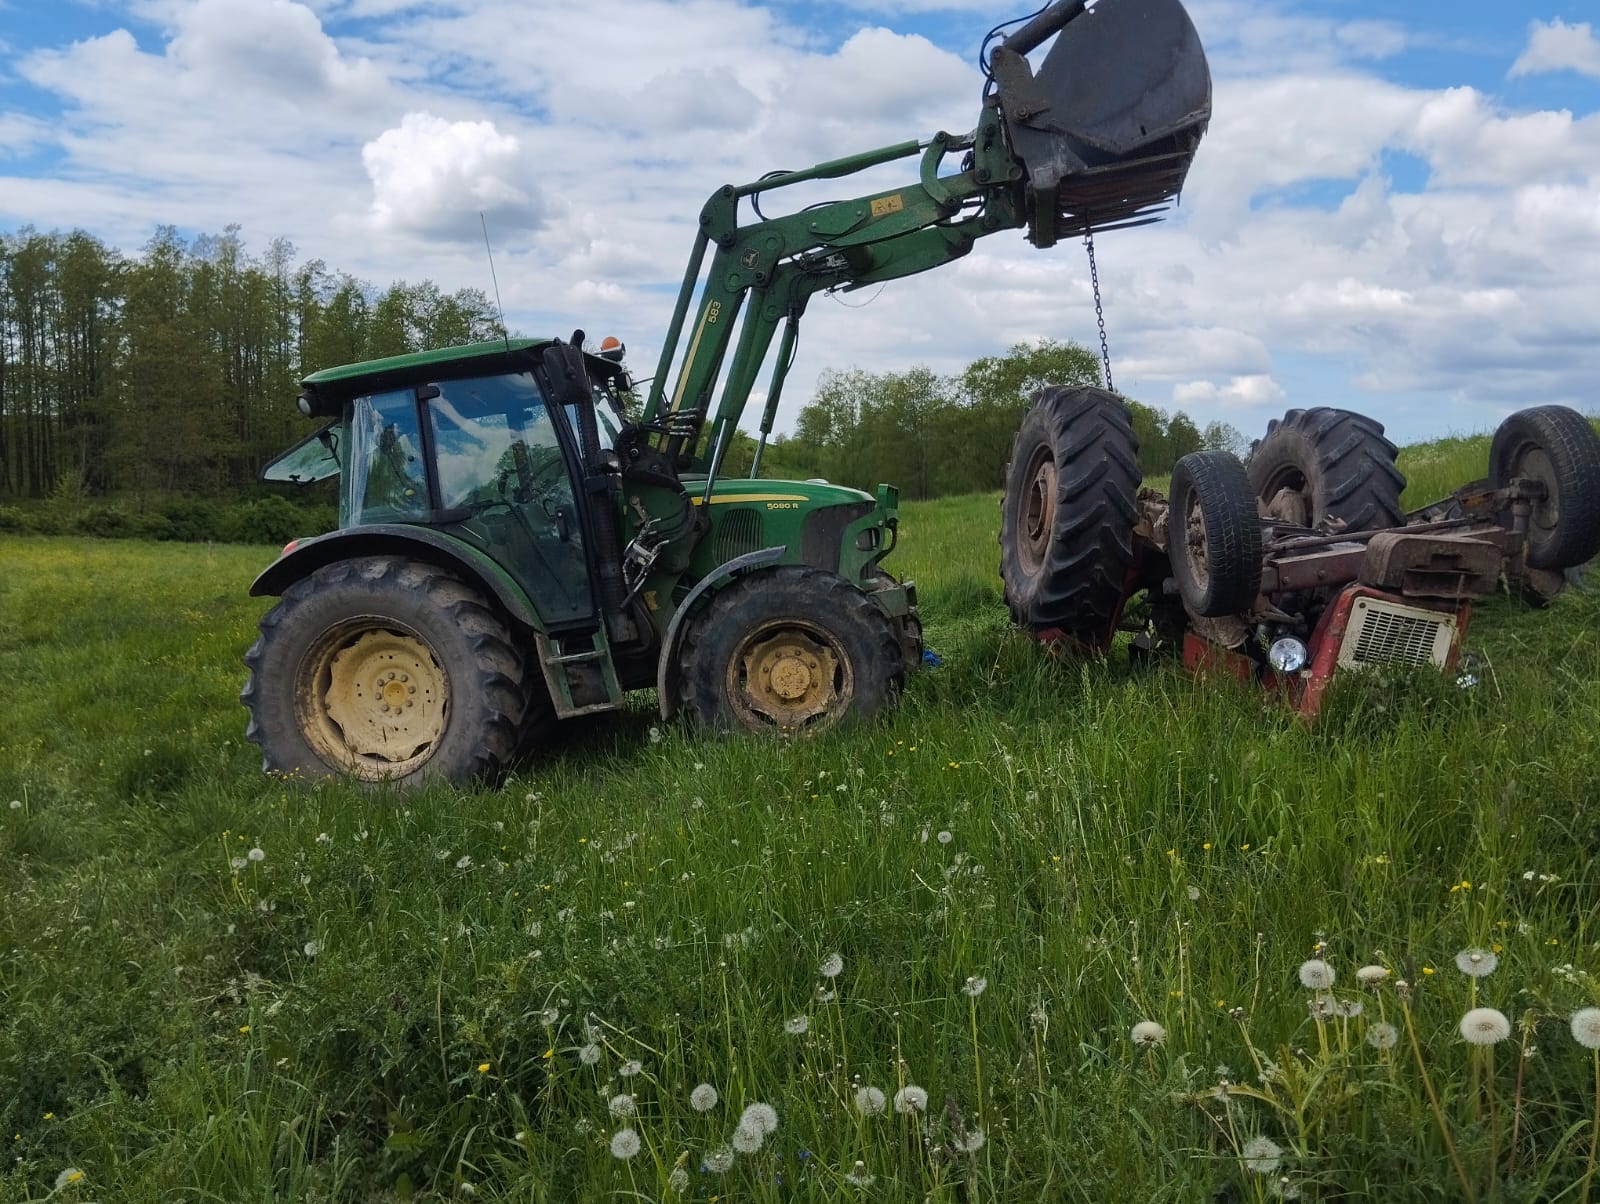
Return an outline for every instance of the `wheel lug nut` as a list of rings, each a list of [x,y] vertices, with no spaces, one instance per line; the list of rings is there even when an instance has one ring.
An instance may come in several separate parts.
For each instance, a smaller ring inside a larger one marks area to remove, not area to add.
[[[399,680],[401,683],[405,683],[409,681],[409,676],[403,673],[399,675]]]
[[[412,685],[408,687],[408,693],[412,694],[416,693],[416,685]]]

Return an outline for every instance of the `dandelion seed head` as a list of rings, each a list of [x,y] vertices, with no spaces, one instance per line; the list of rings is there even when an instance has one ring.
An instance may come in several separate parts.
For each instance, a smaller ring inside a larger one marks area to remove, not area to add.
[[[1286,1176],[1281,1176],[1269,1183],[1269,1193],[1275,1197],[1288,1200],[1296,1200],[1301,1198],[1302,1190],[1300,1183]]]
[[[928,1097],[925,1089],[914,1085],[907,1085],[896,1092],[893,1098],[893,1106],[896,1113],[906,1115],[921,1113],[926,1110]]]
[[[632,1116],[636,1110],[635,1098],[630,1094],[626,1093],[619,1093],[610,1098],[608,1104],[609,1111],[613,1116],[620,1117]]]
[[[823,985],[818,985],[814,992],[814,999],[820,1004],[832,1003],[837,997],[837,993],[832,989]]]
[[[987,987],[987,979],[979,976],[969,976],[966,980],[963,989],[968,996],[975,998],[981,995]]]
[[[1386,1022],[1378,1022],[1369,1026],[1366,1033],[1366,1039],[1369,1045],[1378,1050],[1387,1050],[1392,1048],[1396,1045],[1398,1038],[1398,1031],[1395,1026]]]
[[[875,1177],[867,1171],[865,1162],[857,1159],[852,1170],[843,1176],[844,1181],[853,1187],[862,1188],[868,1187],[875,1181]]]
[[[731,1147],[724,1146],[708,1153],[703,1160],[703,1168],[711,1173],[722,1174],[731,1169],[735,1161],[735,1153]]]
[[[319,942],[315,940],[308,940],[303,945],[303,953],[307,958],[315,957],[320,951],[321,947]]]
[[[1316,995],[1307,1000],[1308,1012],[1313,1019],[1322,1020],[1331,1018],[1335,1012],[1334,1002],[1330,996],[1322,995]]]
[[[844,967],[844,960],[840,954],[832,953],[826,957],[819,967],[819,974],[825,979],[835,979],[841,974]]]
[[[620,1077],[629,1078],[636,1076],[642,1071],[642,1063],[637,1060],[631,1059],[624,1062],[618,1067],[616,1072]]]
[[[1351,1018],[1359,1016],[1364,1012],[1364,1006],[1361,1001],[1354,999],[1335,1000],[1334,1007],[1335,1014],[1342,1018]]]
[[[1245,1143],[1241,1150],[1241,1158],[1249,1172],[1261,1174],[1270,1174],[1278,1168],[1282,1151],[1280,1147],[1270,1139],[1264,1136],[1257,1136]]]
[[[1470,977],[1477,978],[1485,977],[1493,972],[1498,964],[1498,957],[1491,951],[1474,948],[1460,951],[1455,958],[1455,964],[1462,973]]]
[[[942,830],[937,833],[936,839],[940,845],[947,845],[951,843],[953,839],[953,834],[948,830]]]
[[[593,1043],[589,1043],[580,1048],[578,1054],[579,1059],[582,1064],[590,1066],[597,1064],[600,1060],[602,1051],[600,1045]]]
[[[560,1012],[556,1007],[552,1006],[542,1010],[540,1014],[540,1020],[541,1024],[547,1027],[553,1026],[560,1020]]]
[[[1490,1046],[1506,1039],[1511,1033],[1510,1023],[1503,1013],[1493,1008],[1483,1007],[1470,1010],[1461,1018],[1459,1030],[1464,1040],[1473,1045]]]
[[[882,1090],[871,1086],[864,1086],[857,1089],[854,1099],[858,1111],[867,1116],[877,1115],[883,1113],[886,1102],[886,1098]]]
[[[1388,967],[1373,964],[1360,967],[1354,974],[1359,984],[1374,989],[1389,979],[1390,973]]]
[[[809,1017],[802,1014],[787,1019],[784,1023],[784,1031],[790,1035],[802,1035],[808,1032],[810,1025]]]
[[[470,855],[463,855],[455,863],[457,869],[464,870],[472,868],[473,860]]]
[[[965,1153],[975,1153],[981,1150],[986,1143],[986,1136],[982,1128],[974,1128],[963,1135],[959,1140],[959,1148]]]
[[[1570,1021],[1570,1030],[1574,1040],[1584,1048],[1592,1050],[1600,1050],[1600,1008],[1588,1007],[1574,1013]]]
[[[1200,889],[1196,886],[1191,884],[1186,887],[1186,892],[1187,896],[1190,901],[1198,901],[1201,895]]]
[[[736,1152],[747,1156],[756,1153],[762,1147],[765,1135],[761,1130],[742,1124],[735,1129],[731,1139],[731,1145]]]
[[[1323,959],[1309,959],[1301,964],[1298,971],[1299,980],[1305,988],[1313,990],[1325,990],[1332,987],[1336,978],[1335,970]]]
[[[236,871],[244,869],[249,863],[244,857],[236,856],[230,859],[230,868]]]
[[[68,1186],[82,1181],[85,1176],[81,1169],[69,1166],[59,1172],[54,1182],[54,1190],[59,1191]],[[20,803],[14,803],[13,807],[19,807]]]
[[[669,1189],[679,1195],[685,1194],[690,1186],[690,1177],[688,1171],[682,1167],[675,1167],[669,1175],[668,1180]]]
[[[22,801],[19,799],[14,799],[9,801],[9,809],[14,810],[18,810],[22,809],[23,805]],[[76,1168],[68,1168],[72,1170]]]
[[[720,1097],[715,1087],[708,1083],[700,1083],[690,1093],[690,1102],[693,1109],[698,1112],[705,1112],[716,1106]]]
[[[639,1153],[641,1145],[638,1133],[633,1128],[623,1128],[613,1135],[610,1142],[610,1150],[614,1158],[622,1160],[631,1159]]]
[[[775,1109],[769,1103],[757,1102],[749,1105],[743,1110],[740,1120],[740,1126],[755,1129],[764,1136],[776,1131],[778,1127],[778,1117]]]
[[[1131,1031],[1131,1038],[1135,1046],[1142,1048],[1151,1048],[1164,1044],[1167,1038],[1167,1032],[1159,1023],[1148,1020],[1144,1020],[1134,1025]]]

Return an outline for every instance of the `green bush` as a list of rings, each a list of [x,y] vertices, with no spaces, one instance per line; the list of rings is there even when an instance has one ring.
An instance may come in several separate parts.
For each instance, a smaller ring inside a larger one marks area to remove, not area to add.
[[[119,507],[110,505],[93,505],[83,508],[71,517],[70,528],[74,533],[105,538],[123,538],[134,534],[134,523],[128,514]]]
[[[187,542],[201,542],[216,538],[222,515],[222,506],[214,501],[195,498],[179,498],[168,502],[162,507],[161,514],[168,522],[171,533],[163,538]]]
[[[37,533],[39,525],[32,514],[18,507],[8,506],[0,506],[0,532],[16,534]]]
[[[222,516],[214,537],[226,542],[261,544],[281,544],[293,538],[307,534],[308,518],[306,511],[282,497],[270,496],[232,506]]]

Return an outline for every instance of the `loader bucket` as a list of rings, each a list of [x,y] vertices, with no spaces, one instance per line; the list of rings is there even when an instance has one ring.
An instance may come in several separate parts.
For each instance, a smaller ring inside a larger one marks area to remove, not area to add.
[[[1060,0],[1006,39],[990,56],[993,85],[988,101],[1000,107],[1012,153],[1023,167],[1028,199],[1028,237],[1037,247],[1048,247],[1061,237],[1155,221],[1177,196],[1210,117],[1211,83],[1206,57],[1194,27],[1180,0],[1101,0],[1090,9],[1082,0]],[[1025,56],[1054,33],[1056,37],[1036,76]]]

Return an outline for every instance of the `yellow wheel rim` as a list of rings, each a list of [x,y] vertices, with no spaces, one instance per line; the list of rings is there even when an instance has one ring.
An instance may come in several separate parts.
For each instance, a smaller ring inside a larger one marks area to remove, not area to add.
[[[822,627],[800,620],[788,619],[763,625],[743,640],[728,667],[727,692],[740,723],[752,729],[819,730],[838,721],[853,700],[854,684],[850,662],[836,638]]]
[[[448,679],[426,642],[414,633],[366,618],[333,628],[314,644],[304,661],[297,699],[301,729],[314,752],[325,762],[368,781],[403,776],[421,767],[433,754],[447,727],[449,707]]]

